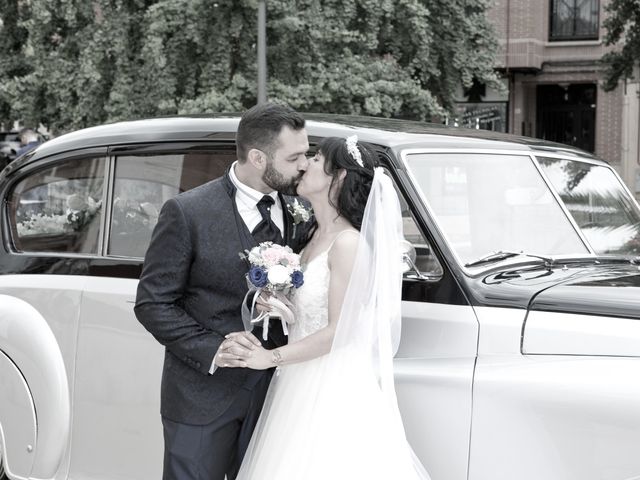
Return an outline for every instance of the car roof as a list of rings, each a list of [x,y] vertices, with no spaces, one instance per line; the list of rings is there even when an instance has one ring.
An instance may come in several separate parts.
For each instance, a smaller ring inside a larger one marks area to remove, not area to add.
[[[563,153],[572,156],[597,160],[593,155],[569,146],[536,139],[489,131],[447,126],[404,120],[358,116],[304,113],[310,137],[341,136],[358,135],[359,140],[396,150],[408,148],[460,148],[502,150],[514,150]],[[180,116],[126,121],[87,128],[63,135],[41,144],[29,158],[21,159],[20,164],[28,163],[47,156],[89,147],[113,146],[136,143],[142,144],[160,142],[191,142],[234,139],[240,117],[238,113],[202,116]]]

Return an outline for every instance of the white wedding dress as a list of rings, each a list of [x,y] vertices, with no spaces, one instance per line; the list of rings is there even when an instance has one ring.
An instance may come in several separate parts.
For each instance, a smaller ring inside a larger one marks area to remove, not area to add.
[[[263,410],[238,476],[238,480],[398,480],[429,479],[428,475],[409,447],[396,404],[382,394],[378,378],[369,360],[344,348],[312,360],[277,368],[272,381]],[[295,293],[294,302],[296,322],[289,327],[289,343],[294,342],[311,334],[327,325],[329,275],[328,250],[309,261],[305,273],[305,283]]]

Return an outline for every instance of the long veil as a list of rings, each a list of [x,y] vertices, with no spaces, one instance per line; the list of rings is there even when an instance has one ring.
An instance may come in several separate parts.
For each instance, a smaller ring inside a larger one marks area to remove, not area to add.
[[[332,353],[337,353],[344,349],[348,349],[351,355],[360,355],[364,358],[370,358],[372,367],[377,374],[381,388],[391,405],[396,404],[393,380],[393,358],[399,345],[401,329],[401,314],[402,260],[401,243],[403,239],[402,220],[398,198],[390,179],[381,168],[377,167],[364,214],[359,244],[350,281],[345,296],[332,347]]]
[[[405,453],[409,456],[416,473],[405,478],[426,479],[430,477],[407,442],[398,406],[394,383],[393,358],[399,346],[401,331],[402,272],[402,243],[404,239],[401,209],[397,193],[390,179],[379,166],[375,172],[362,223],[359,244],[351,277],[345,296],[330,355],[338,363],[344,365],[347,361],[353,368],[344,368],[339,371],[350,377],[372,373],[377,382],[382,402],[378,407],[379,411],[370,413],[387,417],[383,419],[372,418],[371,422],[380,422],[388,437],[394,439],[399,462],[406,461]]]

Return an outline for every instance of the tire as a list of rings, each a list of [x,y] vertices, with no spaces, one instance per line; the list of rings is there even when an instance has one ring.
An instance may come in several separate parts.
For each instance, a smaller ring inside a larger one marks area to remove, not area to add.
[[[2,463],[2,459],[0,455],[0,480],[8,480],[8,478],[5,474],[4,469]]]

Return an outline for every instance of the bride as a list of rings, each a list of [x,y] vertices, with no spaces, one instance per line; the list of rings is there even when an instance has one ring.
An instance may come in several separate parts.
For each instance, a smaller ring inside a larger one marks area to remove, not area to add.
[[[277,368],[259,420],[237,478],[245,480],[429,479],[428,475],[413,453],[407,441],[398,408],[393,382],[393,357],[398,345],[400,331],[402,223],[398,198],[390,179],[376,165],[375,154],[353,138],[327,138],[319,146],[298,186],[298,194],[311,201],[318,226],[302,254],[301,263],[305,265],[304,284],[296,291],[294,299],[295,323],[289,327],[289,344],[271,351],[258,347],[245,360],[248,367],[255,369]]]

